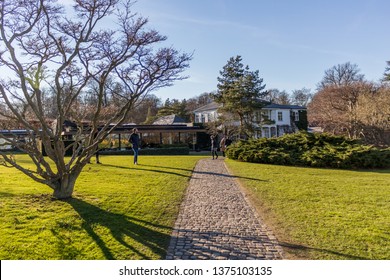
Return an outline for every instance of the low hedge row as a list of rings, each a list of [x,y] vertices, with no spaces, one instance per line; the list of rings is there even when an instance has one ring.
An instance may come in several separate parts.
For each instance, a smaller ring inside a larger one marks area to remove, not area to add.
[[[380,149],[370,146],[362,145],[358,140],[351,140],[341,136],[336,136],[328,134],[313,134],[305,132],[298,132],[300,133],[288,134],[278,138],[269,138],[253,139],[245,141],[240,141],[228,147],[226,154],[228,158],[248,162],[286,165],[301,166],[324,167],[350,169],[369,168],[390,168],[390,148],[384,149]]]
[[[189,155],[189,151],[190,151],[189,147],[173,147],[169,148],[147,148],[139,150],[139,155]],[[127,149],[125,150],[102,150],[100,151],[100,155],[133,155],[133,150],[131,149]]]

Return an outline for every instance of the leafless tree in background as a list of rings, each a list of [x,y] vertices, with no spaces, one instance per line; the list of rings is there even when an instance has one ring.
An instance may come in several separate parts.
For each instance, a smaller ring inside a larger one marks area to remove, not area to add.
[[[313,96],[310,89],[304,88],[297,90],[293,90],[292,93],[291,98],[291,102],[292,104],[306,107],[311,100]]]
[[[308,117],[311,126],[318,126],[323,127],[324,131],[347,136],[352,139],[361,138],[367,143],[377,145],[389,145],[390,141],[389,137],[390,127],[390,90],[388,85],[384,84],[376,84],[364,80],[364,76],[360,74],[357,66],[349,63],[338,65],[326,71],[325,75],[318,88],[319,89],[308,106]]]
[[[1,71],[0,88],[0,119],[11,127],[25,128],[30,134],[25,142],[10,137],[9,142],[28,154],[36,167],[33,171],[21,165],[12,157],[2,152],[2,157],[7,165],[15,167],[35,180],[51,187],[54,191],[53,196],[61,199],[71,197],[74,189],[75,182],[83,168],[96,151],[100,142],[118,125],[124,121],[128,113],[139,98],[154,90],[171,85],[174,81],[184,79],[182,72],[190,66],[191,54],[181,53],[171,47],[166,48],[160,45],[167,38],[147,26],[148,20],[131,13],[132,2],[123,0],[75,0],[73,8],[61,6],[55,0],[0,0],[0,67]],[[64,126],[65,121],[72,121],[77,129],[72,144],[66,144],[63,138]],[[64,156],[67,150],[73,152],[71,157]],[[40,146],[47,152],[47,157],[43,156]],[[86,120],[89,128],[84,126]]]
[[[362,137],[369,143],[384,146],[390,146],[390,85],[383,84],[372,88],[375,90],[367,91],[359,97],[359,109],[357,113],[357,117],[363,125]]]
[[[265,100],[270,102],[283,105],[287,105],[291,104],[291,102],[289,94],[285,91],[281,91],[277,89],[269,89],[267,92],[267,97],[266,95]]]
[[[352,64],[349,62],[343,64],[339,64],[325,71],[325,75],[321,81],[318,85],[318,90],[321,90],[327,87],[331,86],[335,87],[348,86],[353,84],[357,82],[364,82],[364,75],[359,73],[360,70],[356,64]]]

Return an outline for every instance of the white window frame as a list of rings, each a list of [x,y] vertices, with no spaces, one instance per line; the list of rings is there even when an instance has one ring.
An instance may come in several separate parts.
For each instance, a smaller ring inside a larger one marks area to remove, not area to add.
[[[263,137],[268,138],[270,138],[270,128],[268,127],[264,127],[262,132],[263,136]]]
[[[299,112],[296,111],[295,114],[295,118],[294,119],[296,122],[299,121]]]
[[[297,122],[298,120],[299,122],[299,112],[295,111],[292,111],[292,115],[293,119],[292,117],[293,121]]]
[[[278,111],[277,113],[277,117],[278,121],[282,122],[283,120],[283,112],[282,111]]]

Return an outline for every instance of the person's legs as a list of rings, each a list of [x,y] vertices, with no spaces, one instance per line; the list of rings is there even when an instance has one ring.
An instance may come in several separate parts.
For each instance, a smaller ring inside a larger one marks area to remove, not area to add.
[[[133,148],[134,154],[134,164],[138,164],[138,149],[137,148]]]
[[[217,159],[218,157],[217,150],[216,149],[212,149],[212,159],[215,159],[213,158]]]

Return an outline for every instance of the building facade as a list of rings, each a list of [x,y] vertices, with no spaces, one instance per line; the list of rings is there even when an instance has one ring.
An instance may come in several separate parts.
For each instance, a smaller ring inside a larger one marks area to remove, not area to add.
[[[299,130],[307,130],[307,111],[306,107],[295,105],[284,105],[272,103],[269,103],[260,110],[254,112],[252,120],[255,128],[255,137],[258,138],[264,137],[268,138],[281,136],[287,133],[292,133]],[[194,115],[195,123],[201,123],[205,124],[217,121],[220,114],[218,110],[222,105],[215,102],[212,102],[202,107],[201,107],[194,111]]]

